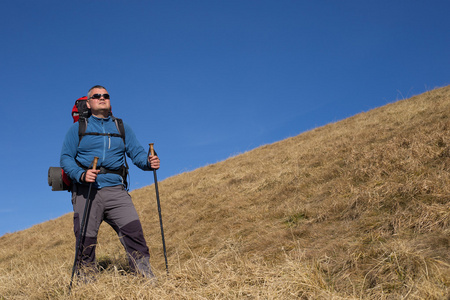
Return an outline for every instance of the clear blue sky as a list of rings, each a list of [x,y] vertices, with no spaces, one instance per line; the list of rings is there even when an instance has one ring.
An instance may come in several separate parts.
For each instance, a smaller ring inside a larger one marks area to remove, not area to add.
[[[47,183],[47,171],[50,166],[59,166],[59,157],[63,138],[72,121],[70,113],[75,99],[85,95],[90,87],[97,84],[104,85],[109,91],[114,114],[132,126],[144,147],[153,141],[163,164],[157,175],[162,179],[223,160],[229,157],[371,109],[439,87],[450,84],[450,1],[379,0],[375,1],[228,0],[118,1],[114,0],[40,1],[2,1],[0,5],[0,59],[1,111],[0,234],[22,230],[72,211],[69,192],[52,192]],[[153,183],[153,174],[133,167],[131,171],[131,190]]]

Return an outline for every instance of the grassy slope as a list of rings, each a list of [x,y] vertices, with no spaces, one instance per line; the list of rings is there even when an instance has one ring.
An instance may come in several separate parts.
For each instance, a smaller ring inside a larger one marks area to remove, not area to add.
[[[124,252],[113,231],[102,224],[97,253],[102,270],[95,284],[76,286],[71,297],[66,296],[73,259],[73,239],[71,214],[0,238],[0,295],[7,299],[43,299],[47,298],[112,299],[170,298],[175,299],[221,298],[278,299],[282,298],[345,299],[398,299],[403,296],[412,299],[444,299],[449,296],[450,280],[450,203],[450,87],[445,87],[373,110],[228,159],[224,161],[169,178],[160,183],[163,216],[171,274],[165,277],[160,233],[153,185],[133,191],[132,195],[151,248],[151,261],[159,278],[159,286],[151,287],[144,280],[128,275]]]

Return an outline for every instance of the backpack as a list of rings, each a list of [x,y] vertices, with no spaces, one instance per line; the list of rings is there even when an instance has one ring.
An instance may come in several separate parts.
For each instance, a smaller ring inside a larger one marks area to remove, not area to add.
[[[72,110],[72,114],[73,122],[79,122],[79,128],[78,133],[80,142],[85,135],[105,135],[117,137],[121,137],[125,146],[125,131],[122,119],[116,118],[111,114],[112,119],[115,123],[119,134],[113,134],[90,132],[86,133],[87,123],[88,125],[88,119],[92,114],[86,103],[88,98],[85,96],[76,100]],[[61,167],[50,167],[48,171],[48,182],[49,186],[52,186],[52,191],[61,191],[66,190],[70,192],[72,185],[71,179],[67,175]],[[128,191],[128,186],[127,177],[129,176],[128,171],[128,166],[125,155],[125,164],[118,170],[110,170],[100,166],[100,174],[113,173],[122,176],[125,187]],[[78,165],[84,169],[88,169],[87,168],[79,164]]]

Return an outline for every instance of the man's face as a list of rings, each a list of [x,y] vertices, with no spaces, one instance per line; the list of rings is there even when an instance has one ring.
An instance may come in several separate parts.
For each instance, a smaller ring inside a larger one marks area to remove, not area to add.
[[[108,92],[104,89],[100,88],[96,88],[92,90],[91,90],[87,103],[88,108],[90,108],[93,113],[97,111],[110,111],[111,109],[110,99],[106,99],[103,95],[104,94],[108,94]],[[94,95],[98,94],[102,96],[98,99],[96,99]]]

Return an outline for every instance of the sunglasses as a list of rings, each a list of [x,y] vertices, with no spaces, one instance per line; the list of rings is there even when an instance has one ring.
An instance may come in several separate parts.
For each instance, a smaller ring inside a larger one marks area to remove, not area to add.
[[[100,99],[103,95],[104,99],[110,99],[110,95],[108,94],[94,94],[89,98],[96,99]]]

